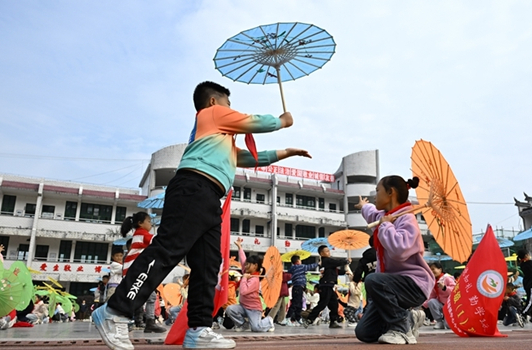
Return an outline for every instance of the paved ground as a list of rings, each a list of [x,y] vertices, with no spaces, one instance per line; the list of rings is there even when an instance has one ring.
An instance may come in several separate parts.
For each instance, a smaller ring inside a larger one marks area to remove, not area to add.
[[[245,332],[239,333],[229,330],[220,330],[224,336],[235,339],[238,349],[264,349],[274,347],[278,350],[293,350],[298,348],[306,350],[321,349],[337,349],[341,350],[354,348],[362,350],[386,345],[363,344],[354,337],[354,329],[346,326],[342,329],[329,329],[326,324],[305,329],[301,327],[277,327],[274,333],[257,333]],[[45,325],[39,325],[32,328],[12,328],[0,332],[0,348],[4,350],[19,349],[23,347],[37,347],[41,350],[46,350],[59,347],[64,347],[68,349],[81,349],[102,350],[107,349],[103,344],[94,326],[89,322],[75,322],[73,323],[56,323]],[[446,350],[461,349],[481,349],[485,350],[494,349],[527,349],[532,347],[532,326],[529,322],[525,328],[499,326],[500,332],[508,334],[508,338],[459,338],[449,330],[441,331],[434,330],[430,327],[423,327],[420,331],[420,336],[418,347],[422,349],[442,349]],[[137,350],[150,349],[160,349],[166,335],[158,334],[148,334],[135,330],[131,335]],[[407,346],[394,346],[394,349],[401,349]]]

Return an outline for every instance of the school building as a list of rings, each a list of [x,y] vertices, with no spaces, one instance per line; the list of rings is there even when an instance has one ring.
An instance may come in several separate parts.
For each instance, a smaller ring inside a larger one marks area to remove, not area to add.
[[[143,200],[162,193],[175,172],[187,144],[177,144],[159,150],[153,154],[137,190],[0,174],[0,243],[7,247],[4,253],[6,266],[17,260],[24,260],[32,269],[41,272],[33,275],[36,281],[45,281],[50,277],[56,279],[72,294],[81,295],[94,287],[110,263],[110,255],[113,242],[121,237],[119,227],[124,218],[140,210],[136,205]],[[244,238],[243,247],[247,252],[263,253],[273,244],[282,253],[301,248],[302,243],[310,238],[325,237],[336,231],[348,228],[366,231],[366,222],[354,207],[359,195],[373,200],[379,176],[378,149],[349,154],[340,159],[340,165],[334,173],[324,173],[275,165],[256,169],[237,169],[231,205],[231,228],[232,242],[238,237]],[[170,282],[185,272],[178,266],[164,282]],[[418,221],[424,235],[429,235],[423,219],[419,214]],[[349,252],[355,261],[366,248]],[[335,249],[331,255],[346,257],[346,251]],[[151,212],[160,216],[162,210],[152,208]]]

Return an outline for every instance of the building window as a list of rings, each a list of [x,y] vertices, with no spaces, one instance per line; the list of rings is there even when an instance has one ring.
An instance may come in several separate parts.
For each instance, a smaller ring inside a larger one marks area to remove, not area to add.
[[[76,243],[74,259],[76,262],[87,263],[106,263],[109,244],[105,243],[98,243],[78,241]]]
[[[263,194],[256,194],[256,202],[259,203],[264,203],[265,201],[265,195]]]
[[[26,203],[25,207],[25,211],[24,216],[27,217],[34,217],[36,210],[36,204]]]
[[[257,236],[264,236],[264,226],[258,225],[256,225],[255,228],[255,232]]]
[[[50,219],[54,217],[55,210],[55,206],[47,205],[43,205],[42,208],[41,217],[44,218],[48,218]]]
[[[242,222],[242,232],[246,233],[250,233],[250,220],[246,219],[245,218]]]
[[[125,207],[116,207],[115,223],[120,223],[120,224],[125,220],[126,216],[127,208]]]
[[[280,196],[277,196],[276,202],[278,203],[276,204],[280,204],[281,198]]]
[[[8,236],[0,236],[0,245],[3,245],[4,247],[4,256],[7,256],[7,253],[9,245],[9,241],[10,237]]]
[[[107,222],[111,221],[112,210],[112,206],[95,204],[87,203],[82,203],[81,205],[80,218],[86,221]]]
[[[240,200],[241,193],[241,189],[242,188],[234,186],[236,187],[233,187],[233,192],[232,199],[236,200]]]
[[[17,260],[19,260],[23,261],[27,260],[29,248],[29,244],[19,244],[17,255]]]
[[[72,248],[72,241],[69,241],[61,240],[59,250],[59,256],[58,261],[61,262],[66,262],[70,261],[71,252]]]
[[[315,197],[306,196],[300,195],[296,195],[296,206],[300,207],[309,208],[315,208],[316,204],[315,203]]]
[[[9,214],[13,215],[15,207],[16,197],[17,196],[5,195],[3,197],[1,209],[1,214]]]
[[[251,188],[244,188],[244,200],[247,201],[251,201]]]
[[[316,238],[316,227],[312,226],[298,225],[296,225],[296,238]]]
[[[35,255],[35,260],[39,260],[43,261],[47,260],[48,256],[49,246],[47,245],[38,245],[36,246]]]
[[[231,223],[230,221],[231,229],[230,227],[231,232],[240,232],[240,223],[238,218],[231,218]]]
[[[318,205],[319,209],[324,210],[325,208],[325,202],[324,198],[318,198]]]
[[[67,201],[66,203],[64,216],[65,220],[74,220],[76,217],[77,206],[77,202],[73,202]]]
[[[288,223],[285,223],[285,234],[284,232],[285,237],[290,237],[291,239],[293,232],[293,225]]]
[[[336,204],[334,203],[329,203],[329,210],[332,211],[336,211]]]
[[[293,205],[293,194],[291,194],[287,193],[286,195],[285,193],[285,204],[289,205]]]
[[[324,227],[320,227],[318,231],[318,237],[325,237],[325,229]]]
[[[91,295],[94,293],[90,291],[94,286],[95,288],[95,283],[93,282],[71,282],[70,285],[69,290],[69,294],[71,294],[75,296],[82,296]]]

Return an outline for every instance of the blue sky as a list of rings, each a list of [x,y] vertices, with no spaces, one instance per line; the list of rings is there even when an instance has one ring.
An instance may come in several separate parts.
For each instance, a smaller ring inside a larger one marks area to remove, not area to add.
[[[280,114],[282,110],[277,85],[250,86],[223,78],[214,68],[212,57],[225,40],[239,32],[263,24],[296,21],[315,24],[327,30],[337,42],[336,53],[323,69],[296,81],[284,83],[287,106],[296,120],[292,128],[256,137],[259,149],[307,148],[315,158],[286,160],[282,165],[330,173],[337,169],[343,155],[363,150],[380,149],[381,175],[397,174],[410,177],[410,148],[421,138],[435,143],[451,165],[469,205],[474,232],[484,230],[487,225],[519,229],[521,222],[512,198],[523,199],[523,191],[532,194],[530,167],[532,92],[532,3],[520,1],[267,1],[23,1],[0,1],[0,173],[15,174],[136,188],[152,152],[169,145],[186,142],[193,123],[192,91],[198,82],[212,79],[230,88],[233,107],[241,112]]]

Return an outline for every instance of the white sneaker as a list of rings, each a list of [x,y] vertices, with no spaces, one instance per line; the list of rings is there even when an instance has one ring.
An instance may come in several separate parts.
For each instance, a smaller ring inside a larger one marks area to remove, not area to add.
[[[445,329],[445,327],[443,321],[436,321],[438,322],[434,325],[433,329],[442,330],[440,329]]]
[[[128,325],[130,321],[129,318],[118,315],[105,304],[93,311],[92,316],[94,323],[102,338],[108,347],[113,350],[132,350],[135,349],[129,339]]]
[[[274,332],[275,330],[274,322],[272,317],[268,316],[265,318],[269,321],[270,327],[268,330],[268,332]]]
[[[349,324],[346,326],[351,327],[356,327],[357,325],[357,323],[355,322],[351,323],[347,323]]]
[[[290,320],[285,318],[285,319],[280,322],[279,321],[279,325],[284,326],[289,325],[287,324],[291,321]]]
[[[417,339],[419,338],[419,328],[422,326],[425,319],[425,312],[422,310],[411,310],[412,314],[414,323],[412,326],[411,332],[413,336]],[[414,343],[410,343],[408,344],[412,344]]]
[[[212,329],[220,329],[220,326],[218,322],[213,322],[212,327]]]
[[[412,331],[410,331],[406,334],[398,331],[394,331],[392,330],[382,335],[378,338],[378,342],[382,344],[399,344],[397,345],[406,344],[417,344],[417,339],[413,336]]]
[[[236,326],[236,324],[234,328],[235,332],[240,332],[248,330],[250,327],[248,322],[246,321],[245,323],[240,326]]]
[[[230,339],[226,339],[220,334],[213,332],[211,328],[207,327],[197,327],[197,329],[195,330],[191,328],[188,329],[183,343],[183,348],[192,349],[213,349],[211,348],[220,349],[230,349],[235,347],[236,343]]]

